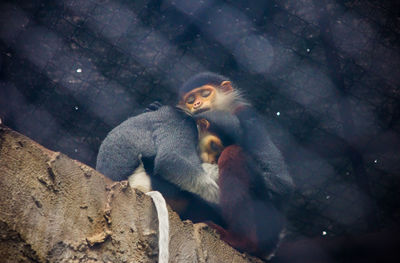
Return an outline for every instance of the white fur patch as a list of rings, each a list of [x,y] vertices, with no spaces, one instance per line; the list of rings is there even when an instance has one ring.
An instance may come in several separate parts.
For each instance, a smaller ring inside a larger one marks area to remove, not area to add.
[[[218,166],[217,164],[203,163],[202,162],[202,167],[206,173],[210,178],[216,182],[218,180],[219,176],[219,171]]]
[[[214,102],[215,108],[217,110],[227,111],[232,113],[236,110],[239,105],[249,105],[249,104],[243,97],[243,96],[239,90],[235,89],[234,90],[228,93],[224,93],[220,91],[218,91],[217,97],[217,101]]]
[[[143,163],[141,162],[139,166],[136,169],[131,176],[128,177],[128,180],[130,187],[138,189],[145,193],[152,191],[151,182],[150,176],[145,171]]]

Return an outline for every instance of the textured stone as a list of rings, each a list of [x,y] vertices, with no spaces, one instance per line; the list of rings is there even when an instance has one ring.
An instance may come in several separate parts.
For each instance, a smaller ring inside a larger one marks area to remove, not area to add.
[[[4,262],[156,262],[158,257],[158,223],[156,211],[151,199],[141,192],[131,189],[126,181],[113,182],[93,169],[60,153],[51,151],[2,125],[0,129],[0,199],[0,256]],[[260,262],[260,260],[237,252],[219,239],[216,233],[203,224],[194,225],[189,221],[182,222],[176,213],[169,209],[170,231],[170,262]]]

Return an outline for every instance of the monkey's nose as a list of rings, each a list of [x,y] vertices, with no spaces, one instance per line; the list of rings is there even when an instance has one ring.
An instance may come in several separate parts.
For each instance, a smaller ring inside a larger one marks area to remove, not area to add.
[[[194,103],[193,106],[195,108],[197,108],[201,106],[201,101],[198,101]]]

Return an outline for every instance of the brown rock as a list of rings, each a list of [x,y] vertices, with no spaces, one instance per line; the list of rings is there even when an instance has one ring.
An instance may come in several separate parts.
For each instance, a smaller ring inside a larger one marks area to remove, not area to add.
[[[3,262],[156,262],[158,255],[158,223],[156,211],[151,199],[141,192],[131,189],[126,182],[114,182],[91,168],[60,153],[51,151],[6,127],[0,125],[0,257]],[[203,224],[194,225],[189,221],[182,222],[174,211],[169,210],[170,228],[170,262],[261,262],[260,260],[237,252],[219,239],[216,233]]]

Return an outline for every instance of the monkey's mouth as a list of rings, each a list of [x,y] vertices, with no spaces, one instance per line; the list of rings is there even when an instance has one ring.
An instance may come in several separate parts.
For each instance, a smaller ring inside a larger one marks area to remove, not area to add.
[[[203,108],[198,110],[197,110],[193,112],[193,114],[197,114],[202,113],[206,111],[210,110],[210,108]]]

